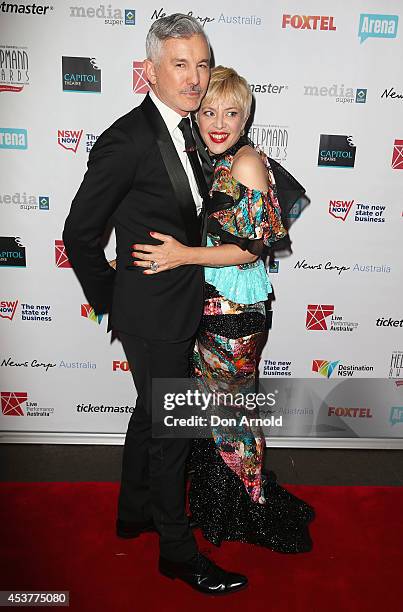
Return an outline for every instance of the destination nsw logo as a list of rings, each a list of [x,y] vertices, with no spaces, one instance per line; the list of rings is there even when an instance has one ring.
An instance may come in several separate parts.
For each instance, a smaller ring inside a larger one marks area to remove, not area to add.
[[[95,58],[81,57],[72,57],[62,56],[62,81],[63,91],[70,92],[101,93],[101,71],[98,66]]]
[[[320,139],[318,159],[318,166],[341,167],[354,167],[356,151],[356,147],[353,141],[353,137],[349,135],[329,135],[321,134]]]
[[[90,304],[81,304],[81,316],[99,324],[100,324],[103,318],[103,314],[101,314],[97,315],[94,310],[93,307],[92,308]]]
[[[11,46],[5,45],[0,45],[0,92],[3,91],[18,93],[22,91],[26,85],[29,85],[29,59],[26,47]]]
[[[331,362],[326,360],[314,359],[312,362],[312,371],[319,374],[329,379],[334,373],[338,377],[353,377],[355,372],[373,372],[375,367],[364,364],[362,365],[346,364],[341,362],[340,360]]]
[[[316,331],[320,330],[324,331],[349,332],[356,330],[358,326],[357,322],[346,321],[342,316],[334,315],[334,305],[312,304],[307,305],[306,322],[306,329],[312,331]]]
[[[21,237],[0,237],[0,266],[9,267],[26,267],[26,250],[21,241]]]

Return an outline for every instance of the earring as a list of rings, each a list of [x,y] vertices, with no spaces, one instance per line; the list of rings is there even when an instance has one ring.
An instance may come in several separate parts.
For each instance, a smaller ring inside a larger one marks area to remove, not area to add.
[[[243,128],[240,133],[240,136],[243,136],[245,134],[245,130]]]

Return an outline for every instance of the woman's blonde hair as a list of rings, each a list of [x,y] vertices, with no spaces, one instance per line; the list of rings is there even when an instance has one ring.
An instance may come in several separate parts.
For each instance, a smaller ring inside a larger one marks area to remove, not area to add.
[[[209,85],[205,96],[202,102],[202,106],[208,105],[215,102],[219,99],[223,99],[232,102],[243,111],[245,120],[249,117],[252,101],[252,95],[250,87],[245,78],[241,76],[233,69],[219,65],[211,69],[211,75]]]

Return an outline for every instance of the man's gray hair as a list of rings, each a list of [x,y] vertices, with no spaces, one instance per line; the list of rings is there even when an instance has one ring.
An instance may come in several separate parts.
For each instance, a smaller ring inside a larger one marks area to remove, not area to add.
[[[189,38],[194,35],[202,35],[205,39],[210,50],[208,38],[200,22],[192,16],[180,13],[175,13],[164,17],[157,19],[152,25],[147,35],[146,42],[146,54],[148,59],[154,62],[158,62],[160,56],[162,44],[167,38]]]

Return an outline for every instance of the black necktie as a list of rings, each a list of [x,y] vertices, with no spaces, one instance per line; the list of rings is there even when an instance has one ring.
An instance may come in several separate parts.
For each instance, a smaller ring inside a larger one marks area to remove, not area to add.
[[[185,116],[178,125],[184,137],[185,145],[185,150],[191,165],[198,189],[199,193],[203,200],[209,197],[209,192],[198,155],[195,141],[193,135],[189,118]]]

